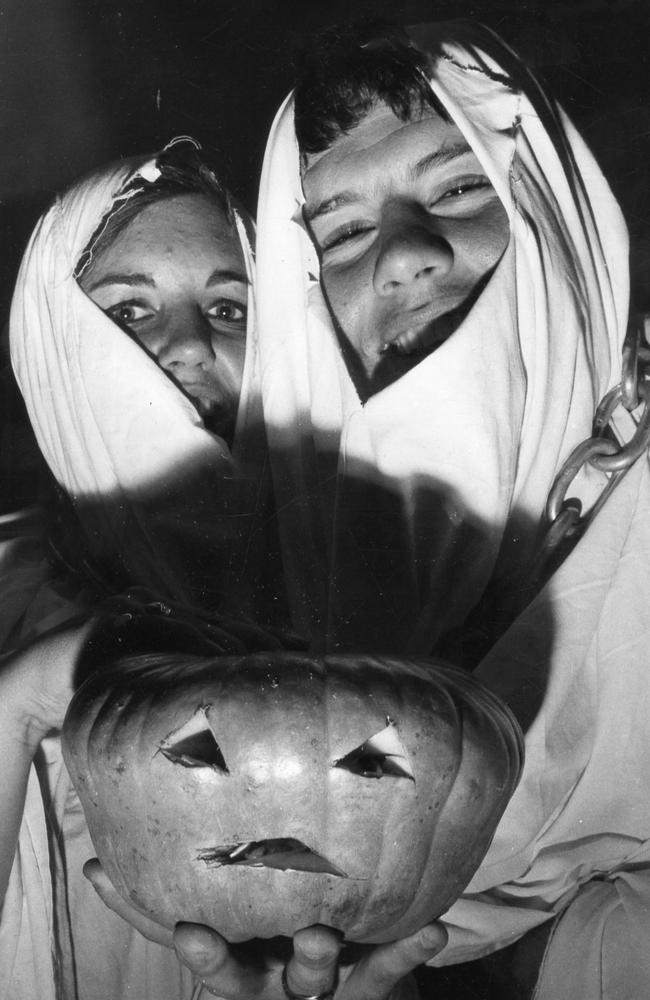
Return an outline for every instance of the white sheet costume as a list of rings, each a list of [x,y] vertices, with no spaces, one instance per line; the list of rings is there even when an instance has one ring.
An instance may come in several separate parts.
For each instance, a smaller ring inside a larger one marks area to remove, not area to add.
[[[429,652],[444,633],[461,626],[488,586],[504,589],[530,563],[546,498],[557,472],[576,444],[589,437],[596,403],[619,378],[621,348],[628,317],[628,243],[622,216],[596,164],[569,122],[528,83],[510,77],[511,54],[491,35],[459,25],[415,29],[411,37],[431,55],[431,86],[480,159],[510,218],[511,240],[489,283],[458,330],[430,356],[362,406],[342,359],[318,282],[318,261],[301,220],[302,193],[291,98],[277,114],[266,153],[258,215],[258,327],[264,415],[274,470],[284,557],[295,623],[311,635],[314,647]],[[571,555],[478,666],[477,674],[512,705],[526,729],[527,764],[487,856],[462,899],[445,916],[451,939],[438,961],[442,964],[472,959],[504,946],[559,912],[565,913],[549,944],[537,1000],[631,1000],[648,994],[650,915],[650,745],[647,734],[650,699],[650,562],[650,483],[645,455],[624,478]],[[604,487],[605,475],[591,469],[571,486],[588,507]],[[626,411],[615,428],[622,441],[634,434],[634,422]]]
[[[243,391],[233,450],[205,428],[195,409],[151,358],[83,293],[73,274],[95,230],[134,178],[156,179],[156,157],[118,163],[87,178],[58,199],[39,223],[23,260],[13,301],[10,332],[13,364],[40,447],[58,483],[73,501],[89,557],[103,560],[117,554],[131,581],[151,587],[161,596],[213,605],[210,573],[218,588],[235,584],[231,558],[228,507],[235,492],[239,514],[253,514],[261,481],[245,479],[254,409],[249,393],[256,361],[250,328]],[[179,965],[174,952],[150,943],[105,907],[81,873],[83,863],[94,854],[81,808],[63,767],[58,737],[45,739],[31,776],[18,850],[0,922],[0,997],[4,1000],[181,1000],[192,995],[191,975]],[[12,540],[0,543],[0,568],[3,599],[2,648],[73,616],[85,602],[72,583],[62,592],[52,575],[40,543],[38,518],[5,518],[4,533]],[[244,218],[233,207],[232,216],[252,282],[252,254]],[[194,575],[196,547],[211,558],[208,577]],[[241,537],[240,566],[251,549],[248,532]],[[251,481],[253,487],[250,511],[242,505]],[[253,315],[252,283],[249,316]]]

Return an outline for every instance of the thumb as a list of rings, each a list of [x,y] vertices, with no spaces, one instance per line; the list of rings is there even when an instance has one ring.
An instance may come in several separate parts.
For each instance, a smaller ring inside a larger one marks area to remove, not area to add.
[[[149,940],[167,947],[172,947],[172,934],[168,929],[154,921],[125,901],[109,880],[98,859],[94,858],[86,862],[83,868],[83,874],[93,887],[104,904],[131,925]]]

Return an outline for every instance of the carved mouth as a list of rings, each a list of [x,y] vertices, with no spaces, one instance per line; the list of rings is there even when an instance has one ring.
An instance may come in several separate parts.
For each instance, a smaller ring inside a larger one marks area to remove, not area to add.
[[[240,866],[259,867],[327,874],[343,878],[349,877],[345,873],[321,855],[313,851],[300,841],[292,838],[277,838],[222,845],[203,849],[198,852],[198,858],[208,866]]]

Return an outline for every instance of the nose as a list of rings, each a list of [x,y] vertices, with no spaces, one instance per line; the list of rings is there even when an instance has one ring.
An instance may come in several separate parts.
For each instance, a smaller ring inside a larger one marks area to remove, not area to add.
[[[410,291],[420,287],[423,281],[442,278],[451,271],[453,264],[453,252],[451,246],[440,233],[436,232],[432,221],[416,213],[404,210],[394,214],[385,223],[380,238],[379,250],[374,273],[374,287],[378,295],[389,296],[398,291]]]
[[[171,371],[182,368],[206,368],[214,362],[215,356],[211,339],[212,330],[209,322],[200,310],[188,309],[176,313],[165,320],[157,331],[158,335],[150,346],[152,351],[161,367]]]

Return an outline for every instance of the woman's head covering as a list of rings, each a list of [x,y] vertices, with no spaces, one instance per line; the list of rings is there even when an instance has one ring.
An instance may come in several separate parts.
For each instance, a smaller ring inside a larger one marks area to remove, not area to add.
[[[229,577],[250,549],[260,472],[249,470],[258,458],[258,443],[253,444],[255,419],[251,390],[255,368],[252,224],[239,207],[222,191],[235,238],[240,241],[250,284],[246,358],[242,392],[233,447],[207,429],[194,406],[141,347],[119,327],[82,291],[76,277],[113,212],[161,178],[162,163],[187,154],[187,142],[175,141],[160,154],[117,162],[88,176],[58,198],[38,223],[21,265],[11,310],[10,333],[12,363],[40,448],[61,490],[69,497],[82,530],[83,561],[101,575],[107,570],[107,588],[123,583],[148,585],[162,596],[214,606],[237,581]]]
[[[490,584],[495,587],[529,562],[548,491],[561,464],[577,443],[589,436],[596,403],[617,378],[628,309],[627,233],[621,214],[597,165],[566,117],[549,102],[507,48],[487,30],[454,24],[413,29],[411,38],[428,56],[430,87],[479,158],[510,219],[511,241],[488,283],[460,327],[443,345],[403,376],[362,404],[345,367],[318,281],[319,261],[302,223],[303,198],[291,95],[277,114],[267,146],[258,213],[258,322],[264,414],[271,453],[285,564],[295,622],[319,644],[331,648],[431,651],[442,635],[463,624]],[[601,473],[581,479],[582,498],[588,503],[603,484]]]

